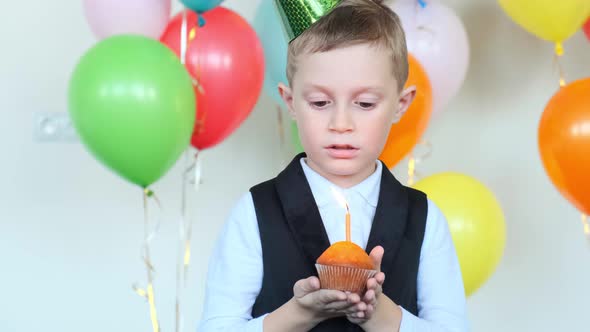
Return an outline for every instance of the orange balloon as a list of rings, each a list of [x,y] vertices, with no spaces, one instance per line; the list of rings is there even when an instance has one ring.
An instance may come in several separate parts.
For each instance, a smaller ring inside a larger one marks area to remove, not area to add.
[[[408,54],[409,70],[409,75],[405,87],[406,88],[413,85],[417,87],[416,97],[402,118],[398,123],[392,125],[386,144],[380,158],[387,166],[388,168],[392,168],[408,154],[418,142],[428,125],[432,111],[432,88],[428,77],[425,71],[418,61],[412,56]]]
[[[590,215],[590,77],[572,83],[560,89],[551,99],[547,105],[540,121],[538,142],[541,156],[545,169],[554,184],[564,197],[568,199],[575,206],[584,213]]]

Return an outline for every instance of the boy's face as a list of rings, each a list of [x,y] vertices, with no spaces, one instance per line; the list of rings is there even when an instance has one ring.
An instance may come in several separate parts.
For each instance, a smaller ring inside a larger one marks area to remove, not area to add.
[[[390,54],[385,50],[365,44],[361,44],[319,53],[301,55],[298,60],[297,71],[294,76],[291,88],[279,84],[279,90],[298,126],[303,147],[307,154],[309,166],[328,179],[343,187],[353,186],[374,172],[376,159],[380,156],[392,124],[400,119],[415,95],[415,88],[411,87],[400,93],[393,73]]]

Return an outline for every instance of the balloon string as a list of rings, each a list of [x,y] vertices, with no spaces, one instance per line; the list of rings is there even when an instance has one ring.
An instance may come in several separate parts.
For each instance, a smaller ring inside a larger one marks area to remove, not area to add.
[[[586,214],[582,214],[581,217],[582,222],[584,231],[584,233],[589,240],[590,240],[590,220],[589,222],[588,217]]]
[[[412,152],[408,161],[408,175],[407,186],[412,186],[415,182],[415,158]]]
[[[182,18],[181,32],[180,41],[180,55],[181,63],[184,65],[186,62],[187,40],[187,9],[185,8],[183,9]]]
[[[431,11],[425,10],[427,6],[427,2],[424,0],[418,0],[417,3],[413,6],[414,14],[414,23],[416,30],[417,30],[423,33],[428,37],[426,40],[431,47],[433,42],[435,38],[436,31],[432,27]]]
[[[201,165],[202,157],[198,149],[193,156],[193,160],[189,163],[190,153],[188,149],[185,153],[185,164],[188,165],[185,169],[182,175],[181,207],[181,212],[182,216],[186,216],[187,204],[187,184],[193,184],[196,192],[197,191],[201,181]]]
[[[562,44],[558,41],[555,45],[554,65],[556,65],[558,69],[559,75],[559,86],[563,88],[566,84],[566,82],[564,76],[564,71],[560,61],[560,59],[563,55],[564,54],[564,50]]]
[[[160,327],[155,302],[154,279],[155,269],[151,259],[150,246],[158,231],[160,223],[158,218],[154,227],[150,229],[149,215],[148,210],[148,199],[152,198],[157,205],[160,211],[162,210],[161,204],[155,193],[146,187],[143,192],[144,220],[144,242],[142,250],[142,260],[145,264],[147,276],[147,285],[145,290],[133,285],[133,288],[137,294],[143,297],[147,300],[149,306],[150,318],[152,324],[153,332],[160,332]]]
[[[200,67],[200,63],[197,61],[199,60],[197,57],[196,73],[194,74],[198,77],[192,77],[192,82],[194,87],[195,86],[200,94],[204,95],[205,91],[202,85],[199,80],[200,78],[200,71],[199,73]],[[186,43],[189,43],[193,41],[196,37],[197,31],[197,27],[193,27],[189,33],[188,36],[188,42]]]
[[[181,178],[181,216],[185,216],[186,214],[186,208],[187,204],[186,193],[187,175],[187,172],[186,170],[182,173]],[[185,165],[189,165],[189,160],[190,148],[187,148],[184,153],[184,158],[185,167],[191,167]]]
[[[198,170],[195,174],[196,179],[194,181],[200,182],[200,174],[199,152],[197,151],[194,156],[194,158],[190,164],[184,171],[182,175],[181,212],[181,217],[179,227],[179,239],[178,254],[176,270],[176,301],[175,308],[176,324],[175,331],[178,332],[182,331],[184,326],[184,318],[182,312],[182,304],[184,301],[184,294],[187,286],[188,274],[191,256],[192,219],[187,214],[187,190],[188,184],[192,182],[191,176],[193,175],[193,170]],[[185,154],[185,161],[188,165],[189,157],[188,148]],[[195,191],[198,191],[198,185],[195,183]]]
[[[420,163],[429,158],[432,152],[432,144],[426,140],[422,140],[419,144],[418,143],[411,153],[408,162],[408,175],[407,186],[413,186],[416,180],[416,176],[417,177],[421,175],[416,171],[416,165]],[[416,149],[420,147],[424,147],[426,149],[422,153],[416,156]]]
[[[281,170],[286,166],[284,157],[285,141],[285,132],[283,120],[283,112],[280,106],[280,105],[277,104],[276,108],[277,112],[277,126],[279,138],[280,160],[280,168]]]
[[[182,270],[178,262],[182,254],[180,250],[177,257],[176,276],[176,291],[175,314],[175,332],[183,331],[184,319],[182,315],[181,298],[181,285],[180,281],[182,277]],[[186,190],[188,179],[188,175],[187,171],[182,172],[181,185],[181,213],[179,233],[180,238],[179,241],[179,250],[182,246],[184,236],[183,231],[183,227],[186,219],[187,201],[187,195]],[[185,165],[189,163],[189,154],[190,148],[187,148],[184,154]]]
[[[195,39],[197,31],[197,27],[193,27],[189,32],[188,29],[188,19],[187,15],[188,11],[185,7],[182,13],[182,20],[180,36],[180,59],[182,64],[185,65],[186,63],[186,54],[188,49],[189,43]],[[192,77],[191,74],[191,79],[194,86],[198,89],[199,93],[204,94],[204,90],[199,82],[198,78]]]

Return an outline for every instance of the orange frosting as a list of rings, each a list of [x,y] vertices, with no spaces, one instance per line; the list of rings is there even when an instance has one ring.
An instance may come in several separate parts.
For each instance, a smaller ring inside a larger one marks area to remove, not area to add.
[[[373,270],[374,266],[372,261],[368,254],[359,246],[352,242],[348,241],[342,241],[335,243],[325,250],[322,255],[318,258],[317,263],[322,265],[341,266]]]

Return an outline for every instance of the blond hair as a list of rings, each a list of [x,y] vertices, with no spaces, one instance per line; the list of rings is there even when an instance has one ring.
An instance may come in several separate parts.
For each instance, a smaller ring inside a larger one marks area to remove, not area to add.
[[[408,76],[408,69],[407,48],[404,34],[399,17],[390,8],[383,4],[383,0],[342,0],[339,4],[313,24],[290,43],[288,48],[287,71],[287,78],[290,86],[297,68],[297,59],[299,55],[330,51],[338,48],[367,43],[374,46],[383,47],[391,52],[393,73],[398,85],[399,91],[404,85]]]

